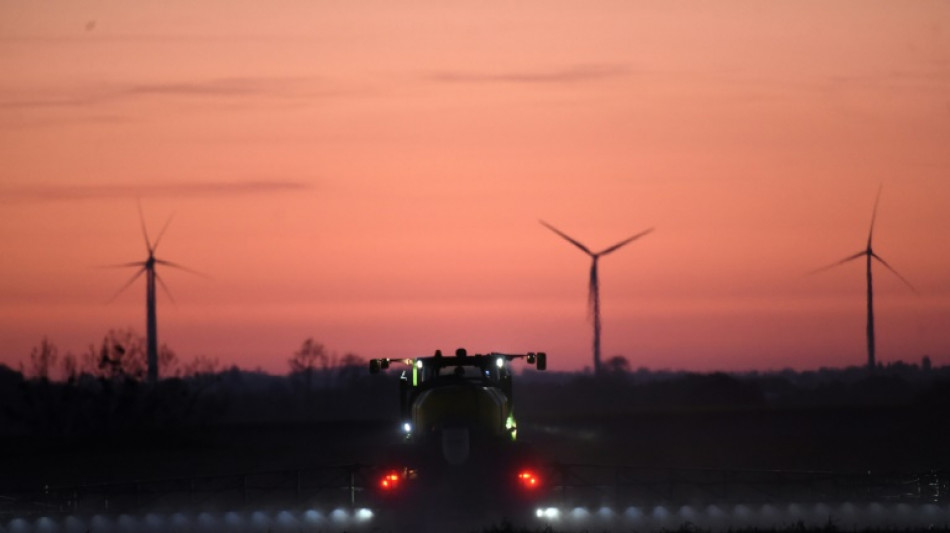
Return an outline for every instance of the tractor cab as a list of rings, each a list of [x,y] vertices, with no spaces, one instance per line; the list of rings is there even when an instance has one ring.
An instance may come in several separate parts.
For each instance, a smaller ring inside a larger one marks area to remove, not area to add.
[[[452,356],[445,356],[437,349],[433,355],[406,359],[374,359],[370,361],[370,373],[377,373],[395,363],[406,365],[400,376],[400,406],[402,430],[407,440],[413,442],[428,442],[438,438],[442,441],[444,454],[450,462],[455,462],[448,456],[467,456],[467,451],[454,454],[445,451],[455,443],[465,442],[461,447],[466,449],[472,437],[480,440],[517,439],[517,427],[514,415],[513,376],[510,364],[514,359],[524,359],[539,370],[546,370],[546,353],[508,354],[494,352],[486,354],[470,354],[462,347]]]

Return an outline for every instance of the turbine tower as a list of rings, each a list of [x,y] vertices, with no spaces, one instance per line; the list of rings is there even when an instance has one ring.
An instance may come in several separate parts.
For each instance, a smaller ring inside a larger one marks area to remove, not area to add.
[[[872,244],[873,233],[877,210],[882,188],[879,187],[873,208],[869,232],[865,249],[860,251],[832,264],[810,272],[809,275],[821,272],[856,259],[864,257],[866,261],[867,322],[866,326],[867,348],[868,359],[867,363],[868,371],[874,371],[876,363],[875,333],[873,305],[872,260],[877,260],[895,275],[916,294],[916,289],[901,275],[882,258],[873,251]]]
[[[123,291],[133,283],[144,273],[146,274],[146,325],[147,337],[146,341],[147,365],[147,382],[153,384],[158,381],[158,349],[156,303],[156,281],[171,299],[171,295],[167,287],[156,272],[156,265],[169,266],[197,274],[197,273],[180,265],[155,257],[155,251],[164,233],[171,221],[172,217],[169,218],[153,243],[149,238],[141,207],[139,206],[140,220],[148,255],[145,260],[116,265],[120,267],[140,267],[138,271],[118,290],[113,298]]]
[[[593,321],[593,351],[594,371],[595,375],[601,375],[602,371],[601,364],[601,343],[600,339],[601,329],[598,271],[598,262],[599,258],[610,253],[635,240],[653,231],[653,227],[624,240],[599,252],[595,253],[579,242],[542,220],[540,223],[580,249],[592,258],[590,273],[588,301],[589,311]]]

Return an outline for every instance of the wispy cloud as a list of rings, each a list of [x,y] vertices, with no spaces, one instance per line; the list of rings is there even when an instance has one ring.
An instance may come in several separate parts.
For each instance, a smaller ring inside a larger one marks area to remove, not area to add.
[[[74,46],[78,45],[154,43],[168,44],[221,43],[227,44],[231,43],[238,44],[261,42],[265,43],[280,42],[318,43],[323,42],[321,36],[310,33],[237,33],[220,34],[196,33],[139,33],[100,33],[96,27],[78,29],[73,33],[45,34],[10,34],[0,35],[0,44],[40,44]]]
[[[40,92],[25,96],[15,93],[8,92],[5,94],[0,94],[0,109],[9,109],[13,110],[26,109],[55,108],[70,108],[86,106],[96,103],[102,99],[102,95],[95,96],[91,95],[87,96],[65,95],[52,93],[44,94]]]
[[[334,95],[340,92],[316,87],[319,80],[310,78],[233,77],[202,80],[190,80],[156,83],[134,83],[51,89],[34,88],[27,92],[6,91],[0,94],[0,109],[78,108],[148,97],[215,98],[240,98],[263,97],[282,99],[300,99]]]
[[[835,75],[829,77],[829,82],[841,86],[855,86],[883,90],[917,88],[938,88],[943,89],[950,84],[950,62],[935,62],[928,68],[909,68],[881,72],[863,73],[854,73],[846,75]]]
[[[266,95],[286,96],[298,94],[301,85],[313,80],[298,78],[220,78],[202,81],[142,84],[135,84],[126,88],[122,94],[129,96],[152,95],[175,95],[204,97]]]
[[[600,81],[628,76],[632,72],[626,65],[577,65],[561,69],[554,70],[490,72],[454,71],[439,71],[428,74],[426,78],[433,81],[452,83],[505,83],[528,84],[568,84]]]
[[[278,181],[249,180],[245,181],[215,182],[172,182],[135,185],[113,184],[73,185],[43,185],[0,188],[0,202],[7,203],[131,198],[170,197],[180,198],[226,196],[291,192],[298,192],[311,188],[308,183],[293,181]]]

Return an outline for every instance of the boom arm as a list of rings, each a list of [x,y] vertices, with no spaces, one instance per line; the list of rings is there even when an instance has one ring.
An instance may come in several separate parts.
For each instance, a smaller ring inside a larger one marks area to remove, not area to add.
[[[437,350],[434,356],[425,357],[429,363],[438,366],[458,366],[460,361],[472,361],[468,364],[475,364],[483,358],[497,358],[502,357],[507,361],[523,358],[527,360],[527,363],[535,366],[537,370],[542,371],[546,370],[546,352],[530,352],[522,354],[509,354],[493,352],[484,355],[480,354],[469,356],[464,349],[458,349],[454,358],[442,356],[441,350]],[[376,374],[383,370],[388,369],[391,363],[403,364],[411,367],[417,359],[409,358],[377,358],[369,360],[369,370],[371,374]]]

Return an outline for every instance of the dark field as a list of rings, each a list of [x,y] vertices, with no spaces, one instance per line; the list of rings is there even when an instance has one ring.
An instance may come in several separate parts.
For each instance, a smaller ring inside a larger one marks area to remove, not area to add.
[[[679,470],[706,469],[729,471],[770,470],[801,472],[824,471],[845,474],[919,473],[950,470],[950,411],[901,407],[845,407],[818,409],[735,409],[558,416],[548,414],[522,415],[519,441],[531,446],[547,463]],[[400,446],[394,420],[385,419],[350,422],[330,421],[251,423],[143,430],[117,435],[29,436],[6,437],[0,444],[3,490],[32,490],[42,485],[61,486],[321,468],[327,466],[370,465],[378,463],[388,450]]]
[[[640,407],[626,410],[616,403],[599,410],[589,406],[572,408],[530,399],[533,388],[551,388],[537,395],[570,391],[570,385],[529,385],[518,390],[519,440],[528,443],[548,460],[559,463],[689,468],[793,470],[817,470],[841,472],[912,472],[950,469],[950,406],[939,404],[795,406],[743,405],[708,405]],[[370,411],[353,420],[293,419],[294,413],[284,413],[273,420],[206,420],[199,423],[167,423],[157,428],[135,423],[106,430],[9,434],[0,441],[4,486],[24,486],[37,483],[101,482],[137,478],[216,475],[242,472],[308,468],[326,465],[372,464],[383,450],[398,444],[397,418],[391,409]]]
[[[925,380],[892,375],[867,378],[843,373],[797,383],[772,376],[622,375],[607,377],[526,374],[515,386],[520,441],[551,467],[545,473],[552,484],[585,481],[626,485],[624,489],[564,489],[559,494],[589,504],[648,502],[667,505],[741,497],[773,502],[790,496],[799,502],[839,493],[807,493],[816,483],[846,483],[848,501],[855,501],[851,493],[946,503],[946,474],[950,469],[950,394],[940,372]],[[134,483],[140,486],[202,486],[194,479],[218,477],[228,484],[244,478],[246,504],[267,496],[259,486],[247,501],[247,479],[279,488],[284,475],[312,484],[326,472],[353,473],[356,484],[369,483],[368,471],[399,447],[394,379],[390,376],[357,376],[348,384],[307,391],[295,389],[290,378],[241,375],[232,371],[197,382],[164,383],[154,390],[135,384],[56,384],[20,381],[0,391],[6,409],[0,451],[0,492],[8,512],[14,502],[60,494],[60,490]],[[940,487],[885,489],[879,483],[901,484],[931,474]],[[356,504],[365,503],[366,493],[352,492]],[[338,485],[332,499],[344,500]]]

